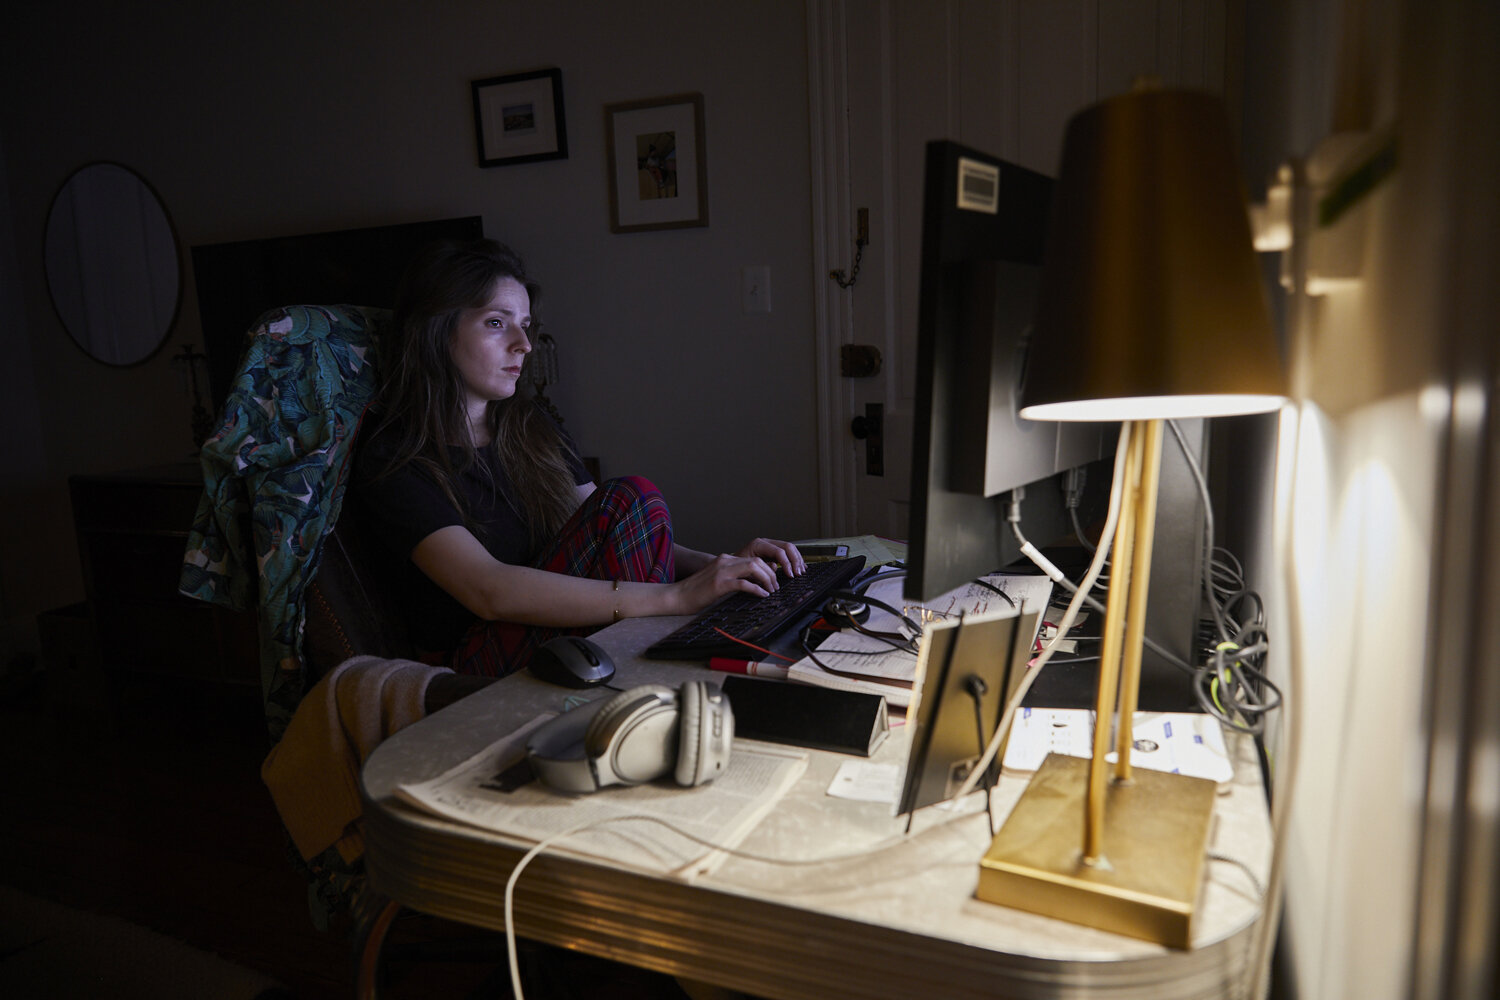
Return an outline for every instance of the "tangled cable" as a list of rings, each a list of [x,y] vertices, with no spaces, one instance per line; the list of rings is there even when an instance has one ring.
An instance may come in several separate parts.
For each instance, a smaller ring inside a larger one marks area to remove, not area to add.
[[[1234,730],[1258,736],[1264,733],[1266,716],[1281,705],[1283,695],[1263,670],[1269,643],[1263,604],[1258,593],[1248,588],[1241,564],[1233,554],[1214,545],[1214,518],[1212,504],[1203,471],[1175,420],[1166,422],[1185,458],[1202,501],[1205,515],[1201,573],[1204,597],[1212,616],[1214,633],[1204,652],[1206,663],[1193,668],[1193,691],[1200,708]]]
[[[1146,647],[1189,677],[1199,707],[1232,729],[1258,736],[1264,732],[1266,715],[1281,705],[1282,694],[1263,669],[1269,646],[1263,605],[1258,594],[1247,587],[1240,561],[1226,550],[1213,546],[1214,522],[1212,505],[1203,472],[1176,421],[1165,421],[1187,462],[1203,504],[1205,515],[1201,575],[1204,598],[1211,616],[1198,636],[1201,664],[1190,663],[1149,636],[1142,637]],[[1012,491],[1010,524],[1023,552],[1030,548],[1020,528],[1020,504],[1024,490]],[[1077,593],[1079,587],[1048,565],[1037,564],[1070,593]],[[1075,499],[1068,503],[1080,540],[1093,549],[1078,525]],[[1083,596],[1090,607],[1102,613],[1106,606],[1089,592]],[[1108,553],[1095,585],[1107,589]],[[1082,488],[1069,489],[1070,496]]]

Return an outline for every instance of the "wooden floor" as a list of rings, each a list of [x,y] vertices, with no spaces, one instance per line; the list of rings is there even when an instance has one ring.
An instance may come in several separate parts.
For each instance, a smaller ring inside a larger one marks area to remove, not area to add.
[[[353,996],[354,966],[347,937],[314,929],[306,903],[305,884],[290,864],[286,839],[257,770],[266,748],[257,697],[207,692],[184,694],[163,710],[151,710],[162,683],[140,678],[108,700],[54,690],[40,671],[17,677],[12,670],[0,684],[0,747],[6,775],[5,805],[0,808],[0,882],[81,910],[117,916],[275,977],[299,997],[311,1000]],[[384,998],[498,995],[481,984],[498,972],[493,961],[391,961],[386,964]],[[393,929],[391,941],[474,941],[473,932],[411,914]]]

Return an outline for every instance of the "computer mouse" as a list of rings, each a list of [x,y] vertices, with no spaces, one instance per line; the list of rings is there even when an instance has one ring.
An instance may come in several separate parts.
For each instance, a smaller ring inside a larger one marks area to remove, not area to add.
[[[604,684],[615,675],[615,666],[611,658],[599,645],[581,636],[564,635],[548,641],[535,650],[530,666],[531,673],[540,680],[568,687],[583,688]]]

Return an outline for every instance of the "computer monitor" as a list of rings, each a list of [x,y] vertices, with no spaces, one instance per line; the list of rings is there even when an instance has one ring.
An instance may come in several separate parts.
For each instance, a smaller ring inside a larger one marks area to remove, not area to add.
[[[287,305],[352,305],[392,308],[399,279],[416,250],[440,239],[476,239],[484,236],[481,216],[464,217],[194,246],[191,250],[213,410],[223,403],[244,349],[246,332],[265,311]]]
[[[934,141],[926,149],[908,559],[905,597],[926,601],[1023,558],[1008,521],[1012,489],[1025,488],[1020,518],[1025,538],[1039,549],[1070,541],[1075,530],[1064,501],[1066,477],[1081,471],[1085,482],[1078,519],[1085,527],[1103,522],[1119,425],[1029,421],[1018,416],[1046,239],[1052,181],[1045,176],[951,141]],[[1173,439],[1163,450],[1146,632],[1156,646],[1181,663],[1194,663],[1202,604],[1201,574],[1205,511],[1184,455]],[[1197,710],[1187,673],[1153,648],[1143,654],[1139,706],[1145,710],[1178,711]],[[1202,420],[1184,423],[1185,439],[1202,466],[1207,464],[1207,429]],[[1069,549],[1087,561],[1087,550]]]
[[[933,141],[926,150],[908,565],[905,593],[910,600],[927,600],[1015,561],[1021,554],[1007,520],[1011,490],[1024,486],[1023,531],[1040,548],[1070,536],[1073,524],[1065,506],[1061,473],[1096,462],[1088,481],[1107,484],[1109,468],[1100,460],[1112,451],[1113,436],[1101,426],[1024,420],[1017,415],[1040,278],[1052,181],[1043,175],[951,141]]]

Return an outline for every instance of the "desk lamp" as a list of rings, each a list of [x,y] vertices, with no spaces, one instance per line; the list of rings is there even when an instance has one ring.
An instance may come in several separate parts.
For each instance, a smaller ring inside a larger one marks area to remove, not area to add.
[[[1284,401],[1284,376],[1251,238],[1247,209],[1222,104],[1212,95],[1145,84],[1079,112],[1068,124],[1053,206],[1029,370],[1019,414],[1032,420],[1125,421],[1126,468],[1104,620],[1091,760],[1051,755],[1035,775],[981,863],[979,898],[1182,948],[1188,948],[1216,790],[1211,780],[1131,768],[1132,723],[1138,689],[1164,420],[1273,411]],[[1116,758],[1110,775],[1106,759],[1115,712]]]

